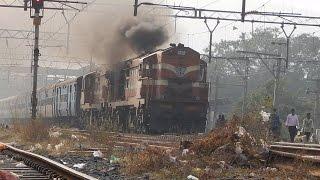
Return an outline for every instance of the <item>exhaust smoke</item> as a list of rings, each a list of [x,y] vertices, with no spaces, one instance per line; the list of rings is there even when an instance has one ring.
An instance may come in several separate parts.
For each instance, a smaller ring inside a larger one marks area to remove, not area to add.
[[[121,0],[123,6],[117,8],[106,8],[102,10],[102,13],[90,15],[86,17],[86,21],[81,20],[79,23],[74,29],[79,34],[84,34],[85,43],[86,47],[81,47],[77,44],[73,44],[76,53],[92,58],[97,64],[103,64],[110,68],[118,62],[138,55],[152,51],[160,47],[169,40],[169,31],[170,33],[173,26],[167,17],[156,17],[150,13],[144,16],[138,17],[133,17],[132,10],[132,0]],[[140,12],[144,12],[142,8]],[[149,18],[143,18],[147,16]]]
[[[164,43],[169,40],[168,32],[166,29],[159,25],[146,21],[135,21],[134,23],[130,24],[126,24],[124,28],[121,30],[122,34],[122,36],[132,49],[137,53],[146,53],[154,50],[159,46],[160,46]]]

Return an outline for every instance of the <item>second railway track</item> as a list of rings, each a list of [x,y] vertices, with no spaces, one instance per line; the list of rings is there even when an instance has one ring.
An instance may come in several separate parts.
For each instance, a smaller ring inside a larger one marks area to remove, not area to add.
[[[309,161],[317,163],[320,163],[320,145],[314,144],[293,143],[280,142],[276,142],[270,146],[270,149],[271,155],[278,156],[286,157],[289,158],[293,158],[305,161]]]
[[[121,133],[109,132],[107,133],[106,134],[106,138],[108,142],[116,146],[129,147],[133,147],[146,146],[164,149],[178,149],[180,144],[180,142],[185,141],[195,141],[194,140],[202,137],[202,135],[200,134],[178,135],[149,135],[143,134],[125,133]],[[60,129],[57,130],[59,131],[70,134],[78,134],[84,136],[90,136],[90,135],[89,131],[82,130]],[[98,131],[97,131],[96,133],[102,133]]]

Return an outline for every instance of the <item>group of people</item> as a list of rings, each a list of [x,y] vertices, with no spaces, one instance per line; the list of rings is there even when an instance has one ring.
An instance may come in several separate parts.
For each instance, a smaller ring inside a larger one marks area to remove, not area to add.
[[[285,122],[285,125],[288,129],[290,137],[290,141],[293,142],[297,134],[299,128],[301,131],[306,137],[306,141],[309,142],[312,134],[314,130],[313,120],[311,118],[311,113],[307,113],[305,119],[303,119],[303,123],[300,129],[299,120],[298,117],[295,112],[295,109],[291,109],[291,113],[290,114],[289,113]],[[270,116],[271,127],[271,131],[273,135],[275,140],[279,140],[280,139],[281,125],[280,117],[277,111],[277,109],[273,109],[273,111]]]

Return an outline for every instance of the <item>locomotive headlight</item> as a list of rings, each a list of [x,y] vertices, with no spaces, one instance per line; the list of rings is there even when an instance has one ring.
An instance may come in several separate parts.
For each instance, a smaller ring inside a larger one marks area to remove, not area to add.
[[[182,55],[182,56],[186,55],[186,51],[184,50],[178,50],[177,53],[178,55]]]

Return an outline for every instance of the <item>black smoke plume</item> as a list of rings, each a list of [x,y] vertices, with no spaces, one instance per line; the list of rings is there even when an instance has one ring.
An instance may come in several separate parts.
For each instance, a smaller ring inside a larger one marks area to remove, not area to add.
[[[128,23],[123,27],[121,29],[121,35],[124,39],[127,44],[137,53],[144,53],[149,52],[154,50],[159,46],[160,46],[164,43],[169,39],[168,32],[164,27],[153,23],[148,21],[137,21],[137,20],[132,23]]]
[[[117,8],[111,7],[101,9],[102,13],[94,14],[89,14],[85,17],[86,20],[79,18],[79,24],[73,28],[79,34],[83,34],[83,39],[84,37],[86,47],[81,47],[77,44],[74,44],[75,53],[91,57],[97,64],[105,64],[108,68],[120,61],[140,55],[144,53],[152,51],[159,48],[167,42],[169,42],[169,33],[171,32],[173,25],[169,20],[169,19],[162,16],[157,16],[147,12],[146,15],[138,17],[133,17],[132,10],[132,0],[119,0],[119,4],[124,5]],[[141,9],[141,14],[144,14],[143,9]]]

